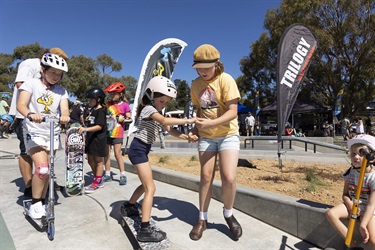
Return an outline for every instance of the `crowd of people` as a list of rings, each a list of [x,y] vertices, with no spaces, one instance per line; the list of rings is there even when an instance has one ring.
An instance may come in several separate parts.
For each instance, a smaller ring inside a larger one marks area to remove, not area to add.
[[[124,216],[138,216],[142,214],[140,231],[137,236],[139,241],[148,242],[158,242],[166,238],[166,232],[154,228],[150,224],[154,196],[156,188],[148,155],[160,131],[165,130],[171,135],[197,144],[200,167],[199,200],[199,211],[196,222],[188,236],[193,240],[200,240],[207,228],[208,212],[211,196],[214,174],[216,170],[220,171],[222,187],[223,216],[235,241],[242,237],[242,227],[234,216],[233,209],[236,192],[236,175],[240,146],[237,107],[240,96],[235,79],[224,71],[224,65],[220,60],[220,52],[211,44],[203,44],[196,49],[193,55],[193,67],[199,76],[192,82],[191,91],[192,102],[196,108],[196,116],[189,119],[166,117],[160,113],[171,100],[177,97],[177,88],[171,80],[162,76],[155,76],[148,82],[144,91],[136,113],[137,125],[128,153],[129,159],[136,169],[140,183],[128,200],[122,204],[121,211]],[[45,200],[49,182],[50,126],[42,120],[46,116],[57,116],[61,122],[54,127],[54,151],[60,147],[61,123],[67,129],[71,126],[77,126],[80,133],[85,133],[85,152],[94,177],[93,182],[85,187],[85,192],[89,194],[102,189],[105,183],[114,180],[110,168],[110,155],[113,148],[119,171],[119,185],[127,185],[127,179],[121,151],[126,124],[131,122],[131,110],[125,97],[126,89],[124,83],[114,82],[105,88],[93,87],[86,92],[87,106],[78,100],[74,102],[73,107],[69,110],[68,91],[59,83],[68,69],[68,56],[59,47],[45,51],[40,58],[28,59],[20,64],[16,80],[11,106],[5,104],[7,96],[2,96],[1,117],[1,128],[14,124],[15,131],[20,142],[19,168],[25,184],[24,197],[33,199],[27,213],[33,219],[39,219],[46,215]],[[353,188],[357,184],[353,180],[357,180],[358,170],[364,157],[359,149],[364,148],[372,153],[375,151],[375,138],[364,134],[371,130],[371,123],[356,121],[358,136],[351,138],[349,131],[350,122],[346,117],[341,123],[344,139],[349,140],[349,147],[352,166],[344,176],[345,184],[343,196],[344,203],[327,211],[327,218],[343,237],[347,229],[339,220],[350,216],[350,208],[353,203]],[[361,232],[364,241],[375,247],[374,210],[373,191],[375,187],[373,179],[373,162],[369,161],[367,168],[366,186],[369,190],[367,202],[361,207]],[[253,136],[257,121],[249,112],[245,120],[247,136]],[[286,125],[285,136],[305,136],[301,128],[297,130]],[[186,133],[173,127],[187,124],[194,124],[192,130]],[[16,119],[12,121],[3,118],[4,114]],[[328,132],[327,121],[323,127]],[[142,206],[138,201],[143,195]]]
[[[197,142],[201,171],[199,194],[199,212],[197,220],[189,235],[192,240],[199,240],[207,227],[208,211],[210,201],[214,171],[219,169],[222,179],[223,215],[236,241],[242,236],[242,228],[232,212],[236,191],[236,171],[240,146],[237,117],[237,106],[240,96],[235,80],[228,74],[224,72],[224,65],[220,60],[220,52],[211,44],[203,44],[196,49],[193,56],[193,67],[199,76],[192,82],[191,94],[193,103],[197,108],[196,116],[189,119],[166,117],[160,113],[172,99],[176,98],[177,90],[172,80],[162,76],[156,76],[149,80],[136,113],[137,127],[128,152],[129,158],[136,169],[141,183],[134,191],[133,195],[121,206],[124,215],[137,215],[141,206],[142,221],[138,241],[157,242],[166,238],[166,233],[160,230],[156,231],[150,224],[151,212],[155,190],[151,167],[147,156],[160,130],[164,130],[173,136],[192,142]],[[104,89],[95,86],[86,92],[87,106],[77,99],[70,110],[67,90],[59,84],[68,70],[68,56],[61,48],[52,48],[47,50],[38,58],[27,59],[19,65],[14,87],[12,102],[10,106],[2,102],[9,96],[3,96],[0,111],[16,120],[1,119],[1,129],[13,124],[20,146],[19,168],[25,184],[24,199],[32,199],[26,213],[33,219],[41,219],[46,213],[46,195],[49,183],[50,131],[49,124],[42,119],[47,116],[58,117],[60,124],[56,123],[53,129],[54,137],[53,148],[55,152],[61,145],[59,133],[76,125],[80,133],[85,133],[85,152],[94,177],[93,182],[85,187],[85,192],[89,194],[98,191],[105,183],[114,180],[110,168],[110,155],[112,147],[119,169],[119,185],[127,185],[127,180],[121,150],[126,124],[131,122],[131,111],[125,96],[126,85],[117,81]],[[188,134],[172,127],[193,124],[193,128]],[[143,196],[142,206],[137,202]]]

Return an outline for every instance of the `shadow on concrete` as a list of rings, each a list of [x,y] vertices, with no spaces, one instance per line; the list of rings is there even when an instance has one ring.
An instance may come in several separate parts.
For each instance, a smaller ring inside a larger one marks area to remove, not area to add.
[[[303,199],[299,199],[298,201],[297,199],[297,202],[303,204],[307,205],[311,207],[317,208],[321,208],[325,209],[333,207],[330,205],[318,203],[311,201]]]
[[[154,203],[153,208],[160,210],[165,210],[169,211],[171,215],[167,217],[162,218],[155,216],[151,217],[156,221],[163,221],[170,220],[175,218],[188,224],[192,226],[192,227],[196,224],[198,215],[200,210],[194,205],[192,203],[176,199],[172,199],[167,197],[163,197],[155,196],[154,199]],[[232,235],[227,225],[219,223],[213,223],[207,222],[207,229],[214,229],[233,239]]]
[[[112,209],[109,214],[109,216],[116,220],[118,223],[123,229],[123,230],[130,242],[133,247],[133,249],[138,249],[139,247],[139,245],[136,239],[131,231],[126,225],[126,223],[123,224],[122,222],[123,218],[121,214],[121,205],[126,201],[124,200],[119,200],[121,201],[117,201],[110,204],[110,206]]]

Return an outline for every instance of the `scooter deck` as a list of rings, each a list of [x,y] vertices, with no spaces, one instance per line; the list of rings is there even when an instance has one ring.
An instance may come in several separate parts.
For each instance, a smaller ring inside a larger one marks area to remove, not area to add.
[[[46,217],[47,216],[44,216],[40,219],[34,219],[29,216],[27,212],[28,212],[28,209],[31,204],[32,200],[30,199],[23,201],[24,213],[23,213],[25,217],[34,227],[40,231],[45,231],[47,228],[48,223]]]
[[[122,216],[121,226],[125,229],[126,227],[129,228],[138,244],[140,249],[147,250],[157,250],[166,249],[170,247],[170,242],[168,238],[166,238],[163,240],[159,242],[141,242],[137,240],[137,236],[140,230],[141,226],[141,217],[137,216],[128,217],[126,216]],[[162,230],[157,226],[157,224],[151,217],[150,221],[150,225],[158,230]]]

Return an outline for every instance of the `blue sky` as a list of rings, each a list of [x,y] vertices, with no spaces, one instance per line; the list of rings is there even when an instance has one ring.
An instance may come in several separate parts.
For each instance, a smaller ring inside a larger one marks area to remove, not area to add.
[[[123,64],[122,72],[111,75],[116,76],[124,75],[138,78],[146,55],[153,45],[164,38],[177,38],[185,41],[188,45],[182,54],[174,72],[173,79],[180,79],[185,80],[190,84],[197,75],[196,71],[191,68],[193,53],[198,46],[205,43],[209,43],[213,45],[220,51],[225,70],[235,78],[241,75],[239,64],[241,58],[248,55],[250,51],[249,47],[254,41],[258,40],[261,33],[266,31],[263,26],[264,19],[267,9],[273,9],[280,5],[281,0],[129,0],[65,0],[61,1],[51,0],[0,0],[0,53],[11,54],[16,46],[22,46],[37,42],[44,47],[61,47],[70,56],[83,55],[94,58],[104,53]]]

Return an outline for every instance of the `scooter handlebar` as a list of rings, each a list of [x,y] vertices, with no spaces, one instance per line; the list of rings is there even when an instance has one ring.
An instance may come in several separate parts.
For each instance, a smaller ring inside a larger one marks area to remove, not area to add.
[[[359,150],[359,153],[365,156],[368,161],[373,161],[374,159],[375,158],[373,153],[369,153],[366,149],[362,148]]]
[[[46,116],[42,118],[42,122],[58,122],[60,121],[59,118],[50,116]],[[33,122],[33,119],[30,117],[27,118],[32,122]]]

